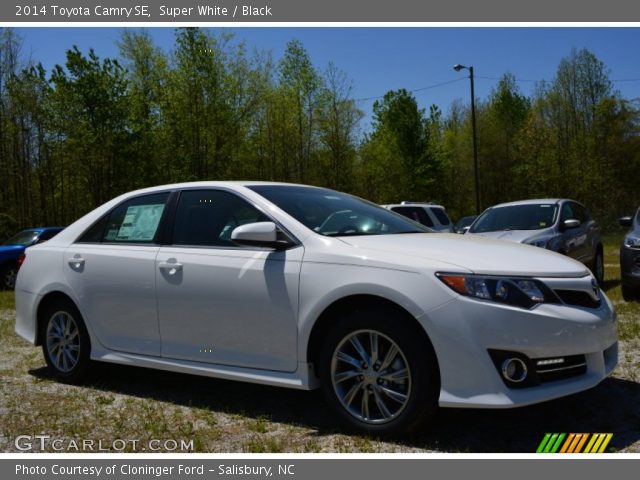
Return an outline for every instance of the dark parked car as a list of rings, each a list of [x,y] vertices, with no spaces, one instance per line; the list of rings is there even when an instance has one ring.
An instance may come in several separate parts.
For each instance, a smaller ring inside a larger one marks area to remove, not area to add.
[[[465,216],[459,219],[454,226],[454,232],[461,234],[467,233],[466,232],[473,222],[477,217],[476,214],[471,216]]]
[[[19,264],[20,257],[24,252],[26,248],[35,244],[48,240],[64,229],[61,227],[42,227],[38,228],[32,228],[23,230],[7,240],[0,246],[0,288],[12,290],[14,287]]]
[[[629,216],[620,218],[619,222],[622,226],[631,227],[631,229],[626,235],[623,241],[620,251],[620,259],[622,290],[623,298],[627,301],[636,300],[640,299],[640,207],[634,216]]]
[[[488,208],[473,223],[467,233],[509,241],[528,244],[558,252],[571,257],[583,263],[592,271],[598,282],[602,283],[604,276],[604,260],[600,228],[583,205],[573,200],[565,199],[534,199],[501,204]]]

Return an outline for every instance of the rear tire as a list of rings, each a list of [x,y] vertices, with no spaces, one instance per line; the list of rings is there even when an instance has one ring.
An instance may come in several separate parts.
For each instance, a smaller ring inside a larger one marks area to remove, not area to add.
[[[1,278],[2,286],[1,284],[2,289],[9,290],[14,290],[17,276],[17,267],[14,265],[9,265],[2,268],[1,273]]]
[[[634,290],[633,288],[623,284],[622,287],[622,295],[624,300],[628,302],[630,302],[638,299],[640,296],[637,290]]]
[[[90,353],[91,347],[88,333],[81,315],[76,306],[69,300],[56,300],[45,307],[43,314],[44,322],[41,333],[43,355],[50,370],[59,381],[66,383],[79,383],[86,377],[90,364]]]
[[[436,412],[439,393],[439,376],[436,356],[430,343],[419,330],[420,327],[398,317],[399,313],[390,309],[369,307],[348,314],[331,328],[319,354],[318,367],[325,400],[349,429],[379,437],[393,437],[414,431],[425,423]]]

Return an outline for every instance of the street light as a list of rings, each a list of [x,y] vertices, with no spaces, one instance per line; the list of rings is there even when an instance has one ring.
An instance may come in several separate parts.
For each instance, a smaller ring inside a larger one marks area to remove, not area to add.
[[[476,208],[476,214],[480,215],[480,196],[479,175],[477,151],[476,123],[475,108],[474,81],[474,71],[473,66],[466,66],[459,64],[457,64],[452,67],[457,72],[463,69],[467,69],[469,73],[471,93],[471,103],[472,125],[473,152],[474,168],[475,186]]]

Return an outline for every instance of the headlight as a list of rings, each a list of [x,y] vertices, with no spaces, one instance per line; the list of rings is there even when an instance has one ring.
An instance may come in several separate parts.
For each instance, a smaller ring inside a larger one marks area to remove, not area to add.
[[[624,239],[624,246],[630,248],[640,248],[640,237],[638,237],[631,235],[627,235]]]
[[[548,301],[554,301],[553,296],[542,282],[532,279],[469,275],[437,273],[437,277],[453,290],[462,295],[478,299],[496,302],[529,309],[538,304]]]

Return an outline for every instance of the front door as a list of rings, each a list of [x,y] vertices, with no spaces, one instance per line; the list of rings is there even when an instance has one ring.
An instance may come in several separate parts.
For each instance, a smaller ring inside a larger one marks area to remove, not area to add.
[[[159,321],[163,357],[236,366],[291,372],[297,369],[297,320],[299,279],[303,250],[301,246],[283,251],[238,246],[230,240],[232,230],[239,225],[270,220],[265,214],[236,194],[226,190],[186,190],[181,193],[176,212],[171,245],[162,247],[158,253],[156,265]]]

